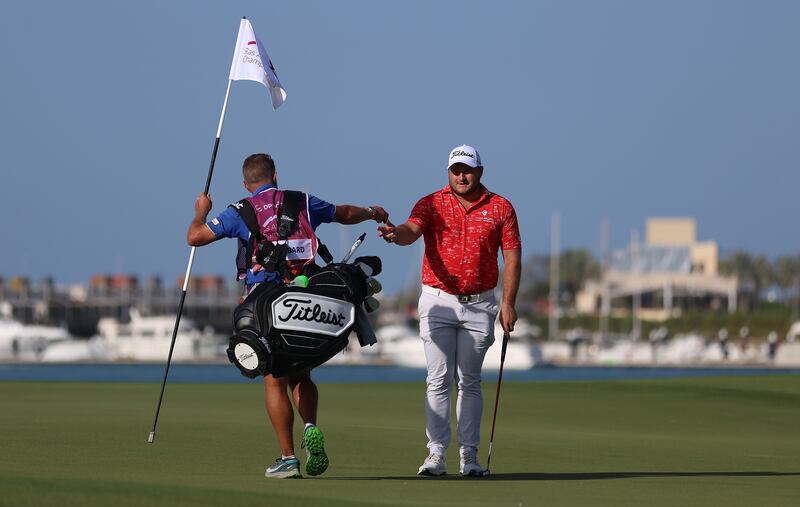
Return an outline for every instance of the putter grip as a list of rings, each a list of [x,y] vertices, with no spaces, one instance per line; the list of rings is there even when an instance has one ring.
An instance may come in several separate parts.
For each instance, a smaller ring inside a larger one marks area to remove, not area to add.
[[[508,341],[509,339],[509,334],[504,332],[503,339],[501,353],[501,363],[504,362],[506,354]]]

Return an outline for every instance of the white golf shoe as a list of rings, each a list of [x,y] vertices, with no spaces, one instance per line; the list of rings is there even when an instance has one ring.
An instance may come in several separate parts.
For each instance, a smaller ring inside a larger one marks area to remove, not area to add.
[[[463,476],[483,477],[487,475],[485,469],[482,468],[478,462],[477,457],[477,450],[473,448],[460,449],[460,474]]]
[[[438,453],[431,453],[425,460],[418,470],[418,475],[437,476],[446,475],[446,458],[444,454]]]

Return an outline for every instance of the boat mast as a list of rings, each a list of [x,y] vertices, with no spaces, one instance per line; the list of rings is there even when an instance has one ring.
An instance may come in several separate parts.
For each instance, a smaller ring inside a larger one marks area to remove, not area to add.
[[[549,314],[549,322],[548,339],[553,340],[558,337],[558,332],[559,300],[558,296],[559,292],[559,271],[560,267],[559,263],[560,222],[560,217],[558,212],[553,212],[551,219],[551,236],[550,269]]]

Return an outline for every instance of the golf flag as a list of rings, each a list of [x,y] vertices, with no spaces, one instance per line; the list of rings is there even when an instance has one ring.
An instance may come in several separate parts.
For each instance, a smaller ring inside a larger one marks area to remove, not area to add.
[[[262,43],[255,34],[249,19],[243,18],[241,22],[230,72],[230,80],[249,80],[259,82],[266,86],[270,91],[273,109],[277,109],[286,99],[286,93],[282,87],[273,65]]]

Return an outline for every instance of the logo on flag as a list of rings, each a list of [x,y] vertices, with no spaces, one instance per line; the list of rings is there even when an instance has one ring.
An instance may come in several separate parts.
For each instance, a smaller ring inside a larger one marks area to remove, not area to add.
[[[249,20],[242,18],[230,72],[230,80],[249,80],[259,82],[268,88],[271,96],[273,108],[277,109],[286,99],[286,93],[281,84],[277,75],[273,64],[262,42],[255,34]]]

